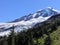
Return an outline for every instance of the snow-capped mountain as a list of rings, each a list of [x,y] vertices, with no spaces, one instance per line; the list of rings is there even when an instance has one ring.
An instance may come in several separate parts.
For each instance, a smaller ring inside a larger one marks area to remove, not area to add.
[[[11,22],[16,22],[23,21],[21,20],[27,21],[31,19],[41,17],[39,16],[44,17],[52,16],[58,13],[60,13],[60,11],[54,9],[50,7],[49,7],[39,10],[35,13],[24,16],[13,21]]]
[[[14,28],[15,32],[18,32],[29,29],[30,28],[31,28],[38,23],[41,23],[47,20],[51,17],[55,15],[60,14],[60,12],[59,11],[54,9],[50,7],[47,8],[45,8],[36,12],[37,13],[30,14],[26,16],[24,16],[15,20],[8,23],[0,23],[0,36],[8,35],[10,33],[10,29],[11,31],[13,24],[15,28],[15,30]]]

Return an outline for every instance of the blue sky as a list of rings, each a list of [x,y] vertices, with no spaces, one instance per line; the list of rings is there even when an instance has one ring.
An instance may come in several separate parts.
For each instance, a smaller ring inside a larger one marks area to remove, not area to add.
[[[19,18],[25,15],[27,15],[31,13],[33,13],[39,10],[40,9],[42,9],[46,7],[52,7],[58,10],[60,10],[60,0],[0,0],[0,22],[6,22],[11,21],[15,19]]]

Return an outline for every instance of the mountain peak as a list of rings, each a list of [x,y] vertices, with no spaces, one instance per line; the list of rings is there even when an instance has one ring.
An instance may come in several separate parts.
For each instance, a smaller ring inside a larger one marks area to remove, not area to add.
[[[54,9],[51,7],[46,7],[44,8],[37,11],[40,11],[46,9]]]
[[[44,17],[56,15],[54,14],[60,14],[60,11],[53,9],[55,8],[49,7],[45,7],[47,8],[42,9],[37,12],[39,15],[40,16]]]
[[[47,7],[46,9],[49,9],[54,11],[60,14],[60,11],[55,9],[51,7]]]
[[[46,10],[52,10],[58,13],[60,13],[60,11],[55,9],[52,7],[48,7],[44,8],[37,11]]]
[[[40,10],[32,14],[27,15],[17,19],[11,22],[16,22],[23,21],[21,20],[27,21],[31,19],[41,17],[39,16],[45,17],[52,16],[56,14],[59,14],[60,12],[60,11],[56,10],[51,7],[47,7],[45,8]]]
[[[54,9],[51,7],[47,7],[45,8]]]

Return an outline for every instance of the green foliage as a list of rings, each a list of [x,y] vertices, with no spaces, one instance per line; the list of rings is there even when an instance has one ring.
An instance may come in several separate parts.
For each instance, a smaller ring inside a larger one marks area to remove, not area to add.
[[[60,45],[60,25],[57,30],[50,34],[52,41],[52,45]]]

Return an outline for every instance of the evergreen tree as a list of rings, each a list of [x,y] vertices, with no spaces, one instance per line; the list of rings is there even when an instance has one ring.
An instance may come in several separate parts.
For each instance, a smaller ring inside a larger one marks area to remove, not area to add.
[[[30,28],[29,33],[30,45],[34,45],[33,38],[33,34],[31,30]]]
[[[11,36],[12,44],[10,45],[15,45],[15,35],[14,28],[14,24],[10,34]]]
[[[49,34],[48,37],[46,37],[44,45],[51,45],[51,39]]]
[[[4,41],[3,45],[8,45],[7,37],[5,35],[4,38],[3,43]]]

